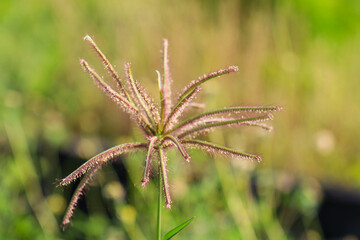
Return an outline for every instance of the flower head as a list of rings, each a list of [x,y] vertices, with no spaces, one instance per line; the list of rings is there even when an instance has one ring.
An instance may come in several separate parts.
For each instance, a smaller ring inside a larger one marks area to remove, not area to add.
[[[230,107],[199,114],[181,121],[182,114],[188,109],[199,92],[203,83],[215,78],[238,71],[238,67],[231,66],[200,77],[192,82],[181,91],[174,104],[171,91],[171,81],[168,56],[168,41],[164,39],[163,60],[163,76],[157,70],[160,95],[160,106],[158,107],[140,84],[133,76],[130,63],[125,64],[126,81],[121,80],[114,68],[89,35],[84,38],[97,53],[118,88],[114,90],[85,60],[81,59],[80,63],[83,68],[90,76],[98,87],[102,89],[106,95],[124,110],[143,132],[145,141],[141,143],[131,143],[119,145],[109,149],[91,158],[68,176],[60,181],[59,186],[66,186],[78,178],[83,177],[72,198],[62,223],[64,228],[69,224],[78,200],[84,193],[89,182],[101,167],[115,159],[122,154],[139,150],[147,150],[144,173],[141,183],[144,188],[150,180],[150,169],[155,160],[159,167],[159,173],[162,180],[164,197],[167,208],[171,208],[171,199],[167,175],[167,163],[166,150],[176,147],[186,162],[190,162],[190,156],[186,150],[190,148],[200,149],[212,153],[216,153],[230,157],[260,161],[260,156],[242,152],[195,138],[216,128],[224,126],[252,126],[269,130],[273,129],[262,122],[272,119],[271,112],[281,110],[276,106],[264,106]]]

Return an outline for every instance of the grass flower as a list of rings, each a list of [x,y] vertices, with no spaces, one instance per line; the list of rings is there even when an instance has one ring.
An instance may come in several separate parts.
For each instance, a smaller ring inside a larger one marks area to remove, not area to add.
[[[159,107],[134,77],[129,63],[125,63],[125,71],[126,79],[122,80],[109,61],[89,35],[84,38],[97,53],[114,82],[116,89],[106,82],[85,60],[81,59],[80,63],[83,68],[90,76],[98,87],[125,112],[129,114],[130,118],[137,124],[144,134],[144,142],[127,143],[113,147],[91,158],[65,178],[60,181],[59,186],[67,186],[78,178],[82,178],[71,200],[62,223],[63,228],[69,224],[77,203],[82,195],[84,195],[87,186],[98,170],[122,154],[142,150],[147,152],[144,165],[144,173],[141,183],[144,188],[150,180],[150,169],[152,164],[158,165],[163,195],[166,207],[170,209],[172,203],[167,174],[167,163],[166,150],[173,148],[177,149],[186,162],[190,162],[191,156],[186,152],[190,148],[201,149],[207,152],[220,154],[228,157],[261,161],[260,156],[243,152],[196,138],[219,127],[246,126],[260,127],[266,130],[272,129],[263,122],[272,119],[271,112],[281,110],[276,106],[231,107],[207,112],[196,115],[184,120],[182,118],[184,112],[189,108],[201,89],[201,85],[212,79],[238,71],[238,67],[231,66],[200,77],[184,88],[174,101],[171,90],[171,79],[168,55],[168,41],[164,39],[163,60],[163,75],[157,70],[160,96],[160,102]]]

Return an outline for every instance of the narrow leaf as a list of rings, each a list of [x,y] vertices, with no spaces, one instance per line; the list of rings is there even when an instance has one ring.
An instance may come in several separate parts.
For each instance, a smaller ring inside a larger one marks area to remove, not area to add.
[[[183,223],[179,225],[173,229],[171,230],[163,236],[162,240],[166,240],[170,239],[178,233],[194,220],[195,216],[194,216]]]

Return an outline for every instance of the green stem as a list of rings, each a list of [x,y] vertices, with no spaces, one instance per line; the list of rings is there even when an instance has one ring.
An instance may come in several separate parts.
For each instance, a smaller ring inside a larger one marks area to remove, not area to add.
[[[158,207],[157,224],[157,239],[160,240],[161,240],[161,212],[162,206],[161,202],[162,192],[161,185],[162,187],[161,174],[160,175],[161,168],[159,164],[159,172],[158,189]]]

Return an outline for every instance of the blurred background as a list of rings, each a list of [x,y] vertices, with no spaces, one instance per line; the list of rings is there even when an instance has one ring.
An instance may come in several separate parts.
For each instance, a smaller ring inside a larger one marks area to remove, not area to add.
[[[91,35],[123,77],[123,64],[127,61],[131,62],[135,77],[145,86],[154,99],[158,101],[156,70],[161,70],[161,51],[163,37],[169,39],[169,51],[174,93],[182,90],[183,86],[199,76],[230,65],[239,65],[240,72],[207,82],[197,101],[205,103],[208,110],[228,106],[251,105],[281,105],[283,109],[272,122],[275,130],[270,133],[250,128],[224,129],[208,134],[211,140],[243,151],[262,155],[263,162],[257,163],[212,157],[201,152],[191,151],[192,163],[187,165],[175,151],[169,151],[169,177],[174,204],[171,211],[163,211],[163,230],[167,231],[192,216],[197,217],[191,225],[180,233],[177,239],[360,239],[360,153],[359,149],[360,95],[360,0],[292,0],[207,0],[101,1],[37,0],[19,1],[1,0],[0,7],[0,239],[154,239],[156,212],[156,186],[154,182],[143,190],[140,183],[145,153],[129,155],[102,170],[76,212],[72,226],[62,232],[59,225],[76,183],[66,189],[56,188],[56,180],[66,176],[93,155],[117,144],[142,140],[141,135],[123,112],[100,91],[79,65],[79,59],[84,58],[103,75],[109,77],[100,61],[82,38],[87,34]]]

